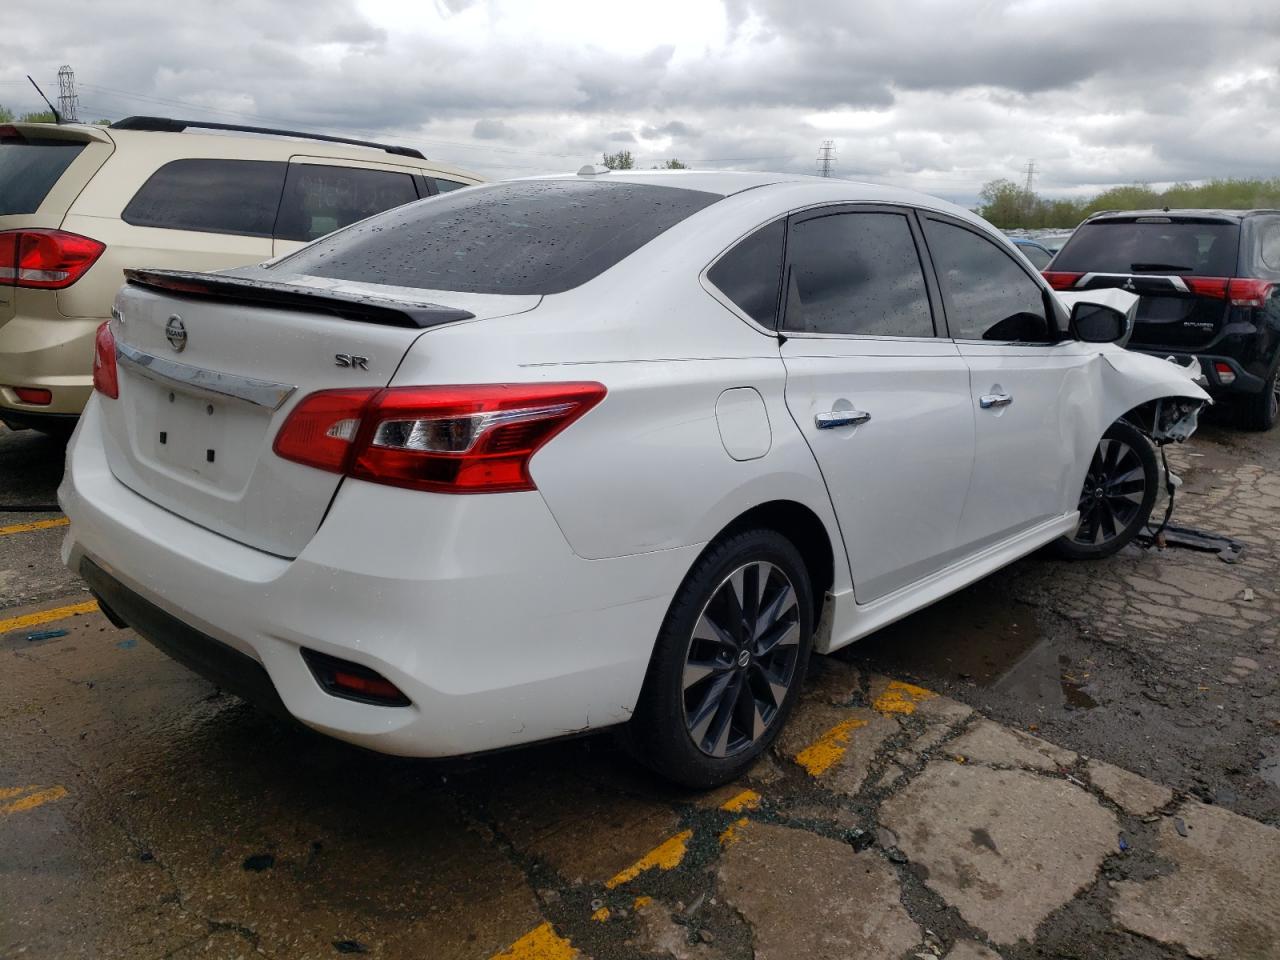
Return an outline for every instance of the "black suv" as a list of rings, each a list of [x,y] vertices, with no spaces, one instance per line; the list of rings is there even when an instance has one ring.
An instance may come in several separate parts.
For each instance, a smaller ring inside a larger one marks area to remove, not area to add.
[[[1255,429],[1270,430],[1280,413],[1280,385],[1276,382],[1280,356],[1280,210],[1162,210],[1095,213],[1080,225],[1043,273],[1056,290],[1069,291],[1119,287],[1141,295],[1129,348],[1161,357],[1175,356],[1184,364],[1192,356],[1200,362],[1206,387],[1216,398],[1230,398],[1239,404],[1246,424]]]

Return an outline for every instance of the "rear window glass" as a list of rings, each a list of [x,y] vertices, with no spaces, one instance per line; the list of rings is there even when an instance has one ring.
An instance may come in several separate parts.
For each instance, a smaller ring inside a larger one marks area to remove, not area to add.
[[[554,180],[485,185],[441,195],[431,201],[393,209],[322,240],[272,265],[269,269],[331,278],[446,291],[505,294],[554,294],[587,282],[675,224],[721,198],[715,193],[642,184]]]
[[[739,243],[719,260],[708,272],[708,279],[743,311],[761,325],[771,329],[776,327],[784,243],[785,221],[779,220],[760,229]]]
[[[1080,225],[1054,260],[1053,270],[1071,272],[1146,273],[1212,276],[1232,276],[1236,271],[1239,225],[1229,223],[1175,221],[1155,222],[1123,221],[1103,221]]]
[[[419,199],[411,174],[363,168],[297,163],[290,165],[274,234],[279,239],[310,241],[390,208]]]
[[[121,218],[131,225],[270,238],[280,200],[287,164],[279,161],[259,161],[224,159],[183,159],[170,162],[154,172],[125,208]]]
[[[63,174],[85,147],[85,142],[47,138],[2,137],[0,141],[0,215],[33,214]]]

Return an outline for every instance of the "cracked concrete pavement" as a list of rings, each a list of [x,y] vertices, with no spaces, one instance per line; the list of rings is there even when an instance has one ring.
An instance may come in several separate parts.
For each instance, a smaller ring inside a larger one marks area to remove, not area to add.
[[[1280,761],[1280,712],[1276,689],[1276,512],[1280,505],[1280,442],[1210,426],[1172,458],[1186,480],[1176,521],[1229,534],[1249,544],[1243,564],[1180,550],[1132,552],[1098,564],[1066,564],[1035,556],[841,654],[819,660],[789,729],[742,783],[701,795],[671,788],[633,766],[606,735],[468,760],[432,763],[375,756],[276,722],[214,689],[93,611],[40,623],[41,612],[82,604],[85,596],[56,566],[56,526],[0,537],[0,723],[0,957],[231,957],[632,958],[919,958],[1280,958]],[[0,475],[31,504],[51,489],[58,453],[30,435],[0,435]],[[57,516],[0,512],[0,528]],[[27,640],[50,628],[66,635]]]

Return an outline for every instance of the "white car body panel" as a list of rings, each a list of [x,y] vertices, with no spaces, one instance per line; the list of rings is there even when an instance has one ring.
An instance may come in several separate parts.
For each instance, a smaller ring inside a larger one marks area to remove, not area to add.
[[[498,748],[623,722],[636,705],[657,634],[673,596],[706,544],[749,511],[781,502],[808,512],[828,539],[834,565],[816,650],[831,651],[972,582],[1076,527],[1076,502],[1091,453],[1106,426],[1136,406],[1160,397],[1206,398],[1182,368],[1110,346],[1070,342],[1040,349],[887,338],[779,338],[744,315],[708,282],[705,269],[736,242],[778,216],[830,202],[915,205],[972,222],[995,242],[1013,246],[971,214],[942,201],[884,187],[772,175],[632,172],[615,179],[735,192],[675,226],[595,278],[560,294],[502,297],[301,278],[305,285],[462,307],[478,317],[418,332],[254,307],[183,309],[192,340],[184,359],[217,370],[295,384],[299,389],[236,450],[247,479],[236,488],[164,472],[120,439],[154,429],[165,398],[132,404],[123,372],[120,401],[93,397],[70,446],[60,500],[71,521],[62,552],[69,566],[90,559],[143,599],[265,666],[289,712],[317,730],[388,753],[438,757]],[[532,457],[534,491],[466,496],[415,491],[348,479],[282,460],[269,451],[279,424],[310,389],[362,386],[544,382],[599,381],[606,398]],[[404,690],[412,706],[393,709],[339,699],[321,690],[301,657],[303,646],[370,667]],[[162,353],[165,297],[131,288],[120,296],[123,343]],[[817,431],[812,417],[846,403],[874,414],[861,426]],[[988,418],[977,397],[997,384],[1014,392],[1015,404]],[[333,354],[365,351],[372,359],[365,370],[335,370]]]

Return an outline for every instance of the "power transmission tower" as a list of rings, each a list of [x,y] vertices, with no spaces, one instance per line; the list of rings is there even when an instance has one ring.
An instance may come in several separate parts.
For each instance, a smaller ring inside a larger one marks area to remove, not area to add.
[[[836,155],[834,141],[829,139],[822,142],[817,159],[817,171],[819,176],[828,178],[832,176]]]
[[[1031,194],[1033,190],[1033,184],[1035,172],[1036,161],[1032,159],[1028,161],[1025,188],[1026,194]]]
[[[78,97],[75,90],[75,78],[73,68],[68,65],[64,65],[58,70],[59,94],[59,112],[63,120],[73,122],[78,120]]]

